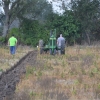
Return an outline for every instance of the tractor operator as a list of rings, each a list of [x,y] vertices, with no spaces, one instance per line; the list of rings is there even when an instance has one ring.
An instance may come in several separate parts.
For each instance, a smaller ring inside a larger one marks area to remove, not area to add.
[[[63,35],[61,33],[60,36],[57,40],[57,46],[59,55],[60,54],[65,54],[65,38],[61,36]]]

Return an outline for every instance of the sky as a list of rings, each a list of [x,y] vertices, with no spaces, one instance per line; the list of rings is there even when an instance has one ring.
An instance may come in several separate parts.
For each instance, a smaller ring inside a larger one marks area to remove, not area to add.
[[[70,3],[70,0],[47,0],[48,2],[52,2],[52,4],[54,12],[63,13],[63,10],[58,6],[61,6],[61,1],[64,1],[68,3],[66,4]]]
[[[63,10],[58,6],[62,6],[61,5],[61,0],[47,0],[48,2],[52,2],[52,4],[54,12],[63,13]],[[1,6],[0,9],[0,13],[3,12],[3,8]],[[69,0],[62,0],[62,1],[66,1],[68,3],[71,1]],[[2,0],[0,0],[0,1],[1,1]]]

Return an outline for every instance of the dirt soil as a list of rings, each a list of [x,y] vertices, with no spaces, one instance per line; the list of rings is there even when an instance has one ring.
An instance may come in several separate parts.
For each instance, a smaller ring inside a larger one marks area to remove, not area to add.
[[[36,59],[37,51],[32,51],[30,52],[25,56],[15,65],[10,69],[3,73],[2,74],[0,77],[0,100],[5,100],[5,98],[12,95],[12,93],[13,95],[16,89],[16,86],[19,82],[21,77],[26,71],[26,67],[27,63],[34,64]],[[9,100],[11,100],[10,97]]]

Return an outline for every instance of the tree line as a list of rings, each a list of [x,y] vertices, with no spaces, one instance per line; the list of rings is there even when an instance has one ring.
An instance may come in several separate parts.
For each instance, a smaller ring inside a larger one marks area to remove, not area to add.
[[[57,34],[57,38],[59,34],[63,34],[63,35],[66,39],[67,43],[70,45],[76,44],[76,43],[81,45],[84,42],[88,43],[89,45],[93,42],[95,41],[99,41],[100,37],[100,33],[99,35],[100,29],[100,0],[71,0],[70,4],[68,5],[66,5],[66,0],[64,1],[60,0],[62,1],[61,8],[62,9],[64,10],[63,14],[57,13],[54,12],[52,8],[52,2],[50,3],[46,1],[48,0],[3,0],[0,2],[3,7],[4,11],[4,18],[1,17],[3,21],[3,27],[0,28],[1,35],[0,38],[0,42],[5,43],[9,37],[13,34],[18,38],[19,44],[22,44],[36,46],[38,43],[39,39],[43,39],[45,43],[47,43],[50,35],[49,36],[51,28],[52,29],[56,29]],[[10,27],[14,20],[15,20],[18,19],[20,23],[18,28],[10,28]]]

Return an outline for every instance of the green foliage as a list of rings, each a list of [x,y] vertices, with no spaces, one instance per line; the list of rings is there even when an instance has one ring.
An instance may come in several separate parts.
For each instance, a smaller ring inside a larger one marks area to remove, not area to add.
[[[36,67],[28,66],[26,69],[26,75],[25,73],[27,79],[29,76],[29,75],[33,74],[36,69],[34,68]]]
[[[67,8],[65,3],[61,9],[65,10],[65,11],[62,16],[58,14],[53,12],[52,7],[53,6],[46,1],[48,0],[21,0],[23,1],[18,0],[17,2],[12,2],[11,8],[8,12],[10,13],[6,13],[6,9],[5,12],[4,10],[5,14],[9,14],[10,15],[5,15],[5,17],[9,17],[9,19],[4,23],[10,24],[7,26],[10,26],[11,22],[17,17],[20,21],[21,23],[20,29],[14,28],[10,30],[10,35],[7,37],[10,37],[13,32],[17,38],[18,38],[19,42],[23,44],[36,46],[38,43],[39,39],[43,39],[45,43],[46,42],[47,42],[49,37],[49,33],[51,29],[56,29],[57,31],[57,38],[58,36],[61,32],[66,39],[69,44],[73,44],[80,41],[78,40],[80,40],[84,39],[85,41],[93,39],[100,39],[100,33],[99,35],[100,29],[100,0],[72,0],[71,3],[71,9],[69,10],[65,8]],[[11,1],[7,3],[7,2],[8,1],[2,1],[2,4],[7,4],[6,7],[9,7]],[[2,29],[6,27],[1,27],[0,30],[1,34],[2,33]],[[8,33],[4,34],[3,32],[4,36]],[[5,19],[6,18],[2,19],[4,21]],[[9,30],[9,29],[10,28],[6,29]],[[66,3],[66,1],[64,2]],[[3,41],[2,39],[1,41]],[[23,6],[20,6],[21,5]]]
[[[81,28],[80,26],[80,31],[82,35],[82,37],[85,39],[83,40],[88,40],[93,38],[93,34],[97,28],[98,27],[100,27],[99,23],[98,25],[100,14],[99,10],[100,6],[100,0],[91,0],[93,1],[89,0],[72,0],[74,1],[70,3],[72,3],[72,8],[71,9],[73,10],[76,21],[77,19],[80,23]]]
[[[92,69],[93,74],[94,73],[98,73],[99,69],[96,67]]]
[[[8,36],[9,37],[13,36],[12,35],[12,34],[17,38],[19,38],[20,34],[20,32],[18,28],[12,28],[9,33]]]
[[[38,45],[39,40],[42,39],[43,39],[44,42],[47,42],[49,37],[48,36],[49,32],[47,29],[46,31],[44,27],[42,23],[42,26],[38,21],[26,19],[24,19],[24,22],[23,20],[21,28],[23,36],[22,42],[27,45],[31,45],[35,46]]]
[[[23,36],[20,29],[18,28],[13,28],[9,31],[9,35],[8,33],[7,38],[9,38],[13,35],[12,34],[18,39],[18,44],[22,43]]]
[[[56,29],[57,30],[57,34],[58,36],[61,32],[63,35],[70,44],[76,43],[74,42],[79,38],[80,38],[79,28],[80,26],[80,22],[79,24],[78,20],[75,19],[72,11],[67,11],[66,9],[66,12],[62,15],[61,16],[56,14],[54,14],[50,17],[49,15],[49,18],[47,22],[46,26],[49,30],[51,28],[52,29]]]
[[[100,84],[98,84],[98,89],[100,89]]]
[[[10,30],[8,36],[7,34],[7,39],[9,39],[12,35],[13,33],[18,40],[18,42],[19,44],[30,45],[34,46],[38,45],[39,40],[42,39],[43,39],[44,42],[47,42],[49,37],[49,31],[44,28],[43,23],[42,25],[37,21],[26,19],[24,19],[19,30],[19,28],[13,28]],[[1,41],[3,42],[5,38],[1,37]]]
[[[71,12],[67,11],[64,13],[64,18],[65,16],[64,20],[66,20],[62,22],[64,22],[64,27],[63,25],[64,33],[63,31],[64,35],[68,38],[66,38],[69,42],[70,44],[75,43],[75,40],[76,42],[79,37],[80,39],[79,26],[80,24],[79,23],[74,17],[73,12],[69,11]]]
[[[4,43],[6,40],[6,38],[1,36],[0,37],[0,43]]]

